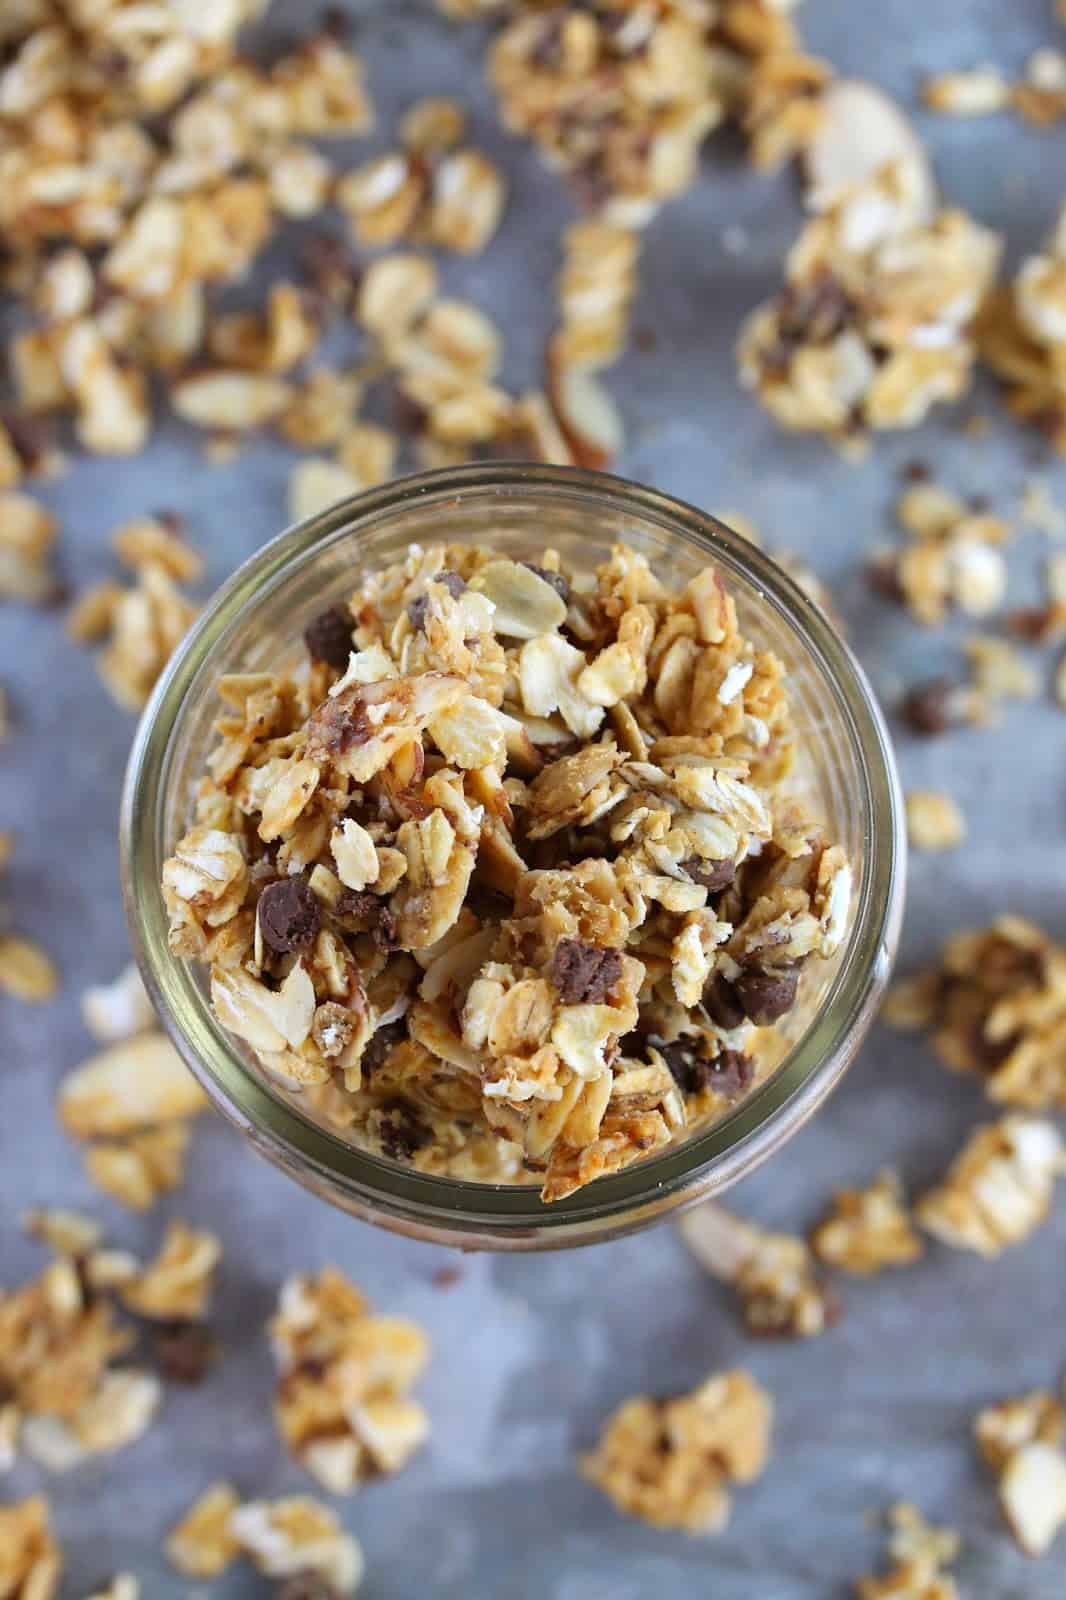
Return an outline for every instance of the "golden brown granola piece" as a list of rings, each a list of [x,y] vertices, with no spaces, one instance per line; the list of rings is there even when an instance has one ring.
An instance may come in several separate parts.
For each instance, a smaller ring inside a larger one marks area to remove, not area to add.
[[[57,1594],[63,1567],[63,1556],[50,1530],[48,1501],[42,1496],[35,1496],[24,1501],[0,1506],[0,1595],[6,1600],[51,1600]]]
[[[1066,206],[1059,215],[1045,250],[1023,262],[1011,287],[991,299],[980,327],[981,353],[1007,388],[1007,403],[1013,413],[1042,432],[1061,451],[1066,451],[1066,288]]]
[[[694,1535],[719,1532],[728,1520],[731,1502],[726,1484],[754,1482],[766,1466],[773,1407],[769,1395],[742,1370],[713,1375],[692,1393],[664,1401],[641,1396],[624,1403],[608,1422],[595,1450],[582,1459],[582,1471],[624,1512],[658,1527],[675,1528]]]
[[[242,1549],[264,1576],[283,1579],[309,1573],[320,1576],[337,1593],[348,1596],[357,1588],[364,1570],[363,1554],[356,1538],[344,1532],[337,1516],[327,1507],[307,1496],[290,1496],[272,1502],[258,1501],[244,1503],[232,1514],[230,1525]]]
[[[815,1261],[805,1241],[798,1236],[768,1232],[736,1216],[715,1202],[706,1202],[689,1210],[678,1225],[686,1245],[711,1275],[732,1285],[739,1299],[746,1325],[751,1334],[767,1337],[815,1337],[828,1329],[837,1319],[840,1310],[835,1297],[817,1273]]]
[[[190,1578],[209,1579],[219,1576],[240,1553],[241,1545],[232,1528],[232,1519],[241,1502],[236,1490],[228,1483],[218,1482],[211,1485],[201,1494],[168,1536],[165,1545],[166,1556],[182,1575]]]
[[[325,1268],[316,1278],[292,1277],[282,1286],[277,1313],[270,1324],[270,1335],[280,1374],[275,1399],[275,1416],[288,1449],[320,1483],[334,1493],[351,1492],[370,1476],[399,1471],[429,1434],[426,1412],[408,1394],[428,1360],[428,1341],[416,1325],[398,1318],[372,1315],[363,1296],[337,1269]]]
[[[856,1585],[857,1600],[961,1600],[955,1581],[943,1570],[956,1558],[960,1545],[959,1535],[954,1530],[937,1528],[927,1522],[913,1505],[901,1502],[890,1509],[887,1517],[893,1529],[889,1539],[889,1554],[895,1564],[884,1577],[860,1579]]]
[[[156,1258],[120,1289],[121,1298],[127,1307],[141,1316],[165,1322],[199,1320],[206,1314],[213,1286],[213,1276],[222,1255],[218,1239],[206,1232],[197,1233],[181,1221],[173,1221],[169,1226],[162,1246]]]
[[[826,1264],[854,1274],[865,1276],[876,1273],[889,1266],[906,1265],[920,1257],[924,1248],[922,1239],[912,1226],[898,1175],[887,1169],[866,1189],[845,1189],[835,1192],[832,1210],[811,1234],[811,1243],[815,1253]]]
[[[1046,1391],[1034,1391],[985,1408],[977,1416],[973,1430],[981,1456],[996,1475],[1001,1507],[1019,1545],[1028,1555],[1037,1556],[1046,1553],[1066,1519],[1066,1456],[1061,1448],[1066,1419],[1061,1402]]]
[[[1056,1180],[1064,1165],[1062,1142],[1054,1125],[1042,1119],[1014,1114],[978,1129],[952,1164],[944,1180],[918,1200],[914,1213],[921,1226],[944,1243],[991,1257],[1025,1238],[1047,1218]]]

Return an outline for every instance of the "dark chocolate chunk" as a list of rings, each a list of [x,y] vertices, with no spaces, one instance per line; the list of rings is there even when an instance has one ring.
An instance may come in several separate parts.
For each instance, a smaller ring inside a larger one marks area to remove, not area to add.
[[[905,480],[913,484],[918,484],[928,482],[932,475],[931,469],[928,463],[920,459],[912,459],[903,466],[902,473]]]
[[[424,631],[426,613],[428,608],[429,598],[426,593],[418,596],[408,604],[407,611],[413,627],[418,631]],[[464,591],[466,587],[465,581],[458,573],[451,571],[442,571],[432,580],[446,588],[451,596],[457,599]]]
[[[621,977],[622,969],[621,953],[616,949],[589,945],[580,940],[567,938],[559,940],[554,951],[549,971],[549,977],[564,1004],[601,1003],[607,1000]]]
[[[352,637],[353,621],[346,607],[338,605],[325,610],[315,617],[305,631],[304,638],[309,654],[315,659],[326,663],[339,671],[345,671],[353,648]]]
[[[204,1379],[217,1354],[217,1342],[210,1330],[202,1323],[194,1321],[174,1321],[160,1326],[154,1336],[154,1349],[158,1364],[164,1376],[174,1382],[186,1385],[197,1385]]]
[[[398,1100],[390,1102],[384,1109],[380,1125],[380,1137],[384,1154],[396,1160],[410,1160],[414,1153],[428,1142],[431,1136],[430,1131],[406,1102]]]
[[[359,265],[344,241],[334,235],[320,234],[309,239],[301,252],[301,267],[314,291],[327,301],[335,305],[347,305],[353,300],[360,276]]]
[[[851,317],[853,302],[844,285],[829,272],[821,272],[808,283],[788,285],[781,296],[778,323],[780,337],[785,343],[795,346],[813,343],[829,343],[845,329]]]
[[[655,1045],[679,1087],[686,1094],[694,1095],[709,1088],[729,1099],[735,1099],[750,1086],[755,1071],[750,1059],[738,1051],[727,1049],[712,1056],[705,1041],[681,1039],[671,1044],[659,1043]]]
[[[916,686],[907,693],[900,708],[902,718],[914,732],[925,737],[935,737],[946,733],[953,724],[954,719],[951,713],[951,703],[956,687],[949,679],[938,678]]]
[[[258,920],[264,941],[271,950],[278,953],[287,953],[307,948],[312,943],[320,928],[321,914],[319,901],[302,878],[290,877],[273,882],[262,892],[258,904]]]
[[[733,883],[736,875],[735,863],[730,859],[710,860],[694,855],[687,858],[681,865],[693,881],[706,887],[710,893],[718,893]]]
[[[397,949],[395,916],[383,899],[368,890],[359,891],[345,890],[338,898],[333,908],[335,914],[343,920],[363,924],[363,931],[368,932],[381,950],[388,951]]]
[[[405,1017],[377,1028],[367,1043],[360,1062],[363,1073],[369,1077],[380,1067],[390,1054],[395,1045],[407,1036],[407,1023]]]
[[[521,564],[551,586],[565,603],[569,604],[570,592],[570,586],[568,581],[561,573],[547,569],[533,562],[526,561]]]
[[[703,1003],[709,1015],[717,1026],[727,1031],[731,1031],[739,1027],[745,1020],[746,1014],[733,985],[721,974],[714,974],[704,989]]]
[[[290,1576],[276,1592],[277,1600],[342,1600],[341,1592],[326,1580],[321,1573],[309,1570]]]
[[[798,988],[798,974],[794,971],[774,971],[752,968],[742,973],[735,985],[735,993],[748,1018],[759,1026],[774,1023],[790,1011],[795,1002]]]

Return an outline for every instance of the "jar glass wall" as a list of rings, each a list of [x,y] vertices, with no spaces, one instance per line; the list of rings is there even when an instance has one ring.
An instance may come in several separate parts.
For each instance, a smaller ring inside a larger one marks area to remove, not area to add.
[[[854,1057],[887,979],[901,918],[905,856],[899,788],[887,731],[862,672],[830,621],[769,558],[713,518],[655,491],[575,469],[493,464],[414,476],[342,503],[286,532],[252,557],[217,593],[170,663],[142,719],[130,758],[120,823],[123,888],[135,954],[164,1026],[214,1102],[262,1153],[316,1193],[362,1218],[414,1236],[471,1247],[530,1250],[596,1241],[645,1225],[678,1205],[720,1191],[774,1151],[814,1111]],[[521,559],[552,545],[572,568],[590,571],[618,541],[643,553],[667,588],[680,589],[709,559],[717,563],[736,602],[743,632],[784,661],[800,759],[796,777],[810,808],[854,863],[855,887],[849,932],[838,954],[806,977],[773,1070],[734,1109],[663,1152],[547,1207],[534,1186],[497,1186],[426,1175],[364,1152],[315,1122],[293,1093],[271,1083],[211,1012],[206,973],[170,955],[160,882],[163,864],[188,823],[194,790],[213,740],[217,679],[226,672],[274,671],[295,653],[310,617],[351,592],[357,573],[401,559],[411,543],[480,543]]]

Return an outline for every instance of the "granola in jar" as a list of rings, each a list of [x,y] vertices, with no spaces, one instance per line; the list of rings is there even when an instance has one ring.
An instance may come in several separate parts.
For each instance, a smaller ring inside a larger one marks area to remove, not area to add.
[[[215,1013],[273,1079],[354,1144],[427,1173],[498,1183],[538,1183],[549,1202],[655,1152],[726,1110],[777,1064],[807,965],[830,959],[843,943],[851,900],[851,868],[843,851],[800,806],[792,776],[799,755],[780,661],[741,633],[734,601],[714,568],[704,568],[679,592],[668,592],[642,556],[620,544],[595,572],[566,571],[551,548],[518,562],[484,547],[418,545],[386,570],[362,574],[348,601],[314,617],[295,665],[291,641],[280,641],[277,671],[221,677],[222,713],[190,826],[162,871],[172,954],[208,965]]]

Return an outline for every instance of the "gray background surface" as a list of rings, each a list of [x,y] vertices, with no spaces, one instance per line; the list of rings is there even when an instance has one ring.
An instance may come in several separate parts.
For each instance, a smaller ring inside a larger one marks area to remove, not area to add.
[[[972,1414],[985,1400],[1059,1378],[1064,1349],[1066,1211],[994,1266],[937,1248],[908,1272],[843,1285],[846,1317],[830,1335],[803,1345],[746,1341],[726,1295],[689,1260],[671,1227],[578,1254],[522,1259],[466,1258],[452,1287],[434,1285],[447,1253],[379,1234],[330,1211],[258,1161],[213,1117],[196,1129],[187,1186],[142,1223],[91,1190],[51,1111],[57,1079],[91,1048],[77,1012],[81,989],[112,976],[127,957],[113,843],[117,798],[133,721],[111,704],[82,652],[64,639],[61,616],[6,608],[0,618],[0,675],[11,692],[17,728],[0,755],[0,822],[20,835],[7,893],[19,927],[54,951],[64,973],[61,998],[42,1010],[0,998],[0,1283],[20,1282],[42,1258],[20,1235],[19,1213],[38,1204],[82,1205],[105,1217],[115,1240],[147,1252],[171,1214],[219,1231],[225,1252],[215,1316],[226,1358],[199,1391],[170,1391],[161,1419],[135,1447],[47,1485],[68,1559],[70,1600],[119,1567],[139,1573],[152,1600],[199,1592],[164,1568],[160,1538],[211,1477],[231,1476],[248,1495],[313,1487],[283,1455],[268,1408],[273,1374],[262,1328],[285,1273],[340,1263],[384,1310],[414,1317],[430,1328],[436,1352],[423,1392],[434,1422],[433,1442],[408,1470],[339,1506],[366,1549],[371,1600],[620,1600],[697,1595],[722,1600],[828,1600],[873,1566],[881,1542],[868,1517],[902,1495],[964,1531],[960,1587],[973,1600],[1060,1600],[1066,1590],[1066,1538],[1041,1564],[1026,1562],[1007,1537],[968,1438]],[[744,510],[772,543],[802,555],[831,583],[865,665],[890,704],[902,683],[951,665],[963,627],[925,633],[867,593],[861,568],[874,542],[887,535],[900,465],[920,456],[949,484],[1010,509],[1037,453],[986,389],[915,434],[880,440],[865,466],[845,466],[817,441],[785,439],[736,387],[730,346],[742,314],[775,287],[800,214],[792,182],[750,175],[727,140],[712,145],[698,189],[668,208],[648,232],[635,323],[655,336],[611,375],[631,437],[619,469],[719,511]],[[999,729],[922,745],[903,735],[898,746],[906,784],[948,787],[966,808],[971,836],[959,852],[914,860],[901,967],[920,965],[952,929],[1015,908],[1066,937],[1063,859],[1066,720],[1048,703],[1010,710]],[[359,151],[384,149],[397,112],[422,92],[456,92],[472,109],[477,139],[506,166],[514,196],[500,235],[482,260],[442,263],[445,283],[494,312],[507,337],[507,382],[533,381],[550,319],[557,239],[570,203],[527,146],[500,133],[480,75],[480,30],[452,28],[421,4],[352,3],[379,113],[378,132]],[[696,1543],[622,1520],[572,1467],[611,1408],[632,1392],[679,1390],[734,1362],[744,1362],[778,1399],[774,1457],[761,1482],[738,1493],[733,1523],[719,1539]],[[769,1224],[798,1229],[816,1218],[833,1184],[865,1180],[890,1161],[916,1186],[940,1172],[984,1109],[975,1087],[945,1074],[920,1042],[876,1030],[841,1090],[784,1153],[733,1193],[740,1208]],[[124,518],[164,505],[180,509],[209,562],[207,589],[284,523],[288,454],[271,442],[249,446],[234,468],[205,467],[190,433],[172,422],[131,462],[83,460],[45,495],[61,516],[64,573],[75,590],[113,571],[104,536]],[[1066,42],[1046,0],[807,0],[801,15],[811,46],[845,72],[866,73],[912,105],[921,73],[992,60],[1013,71],[1037,45]],[[1011,262],[1038,244],[1066,187],[1066,133],[1038,133],[1004,117],[957,123],[916,112],[948,196],[1007,232]],[[1011,548],[1014,604],[1036,597],[1043,541],[1030,533]],[[258,35],[269,45],[306,26],[304,5],[279,3]],[[259,1592],[259,1579],[237,1574],[211,1588],[227,1600]],[[991,435],[975,443],[957,424],[975,410],[995,418]],[[19,1467],[0,1492],[19,1495],[43,1483],[35,1468]],[[1040,466],[1066,502],[1066,470]],[[284,260],[272,249],[259,283]]]

